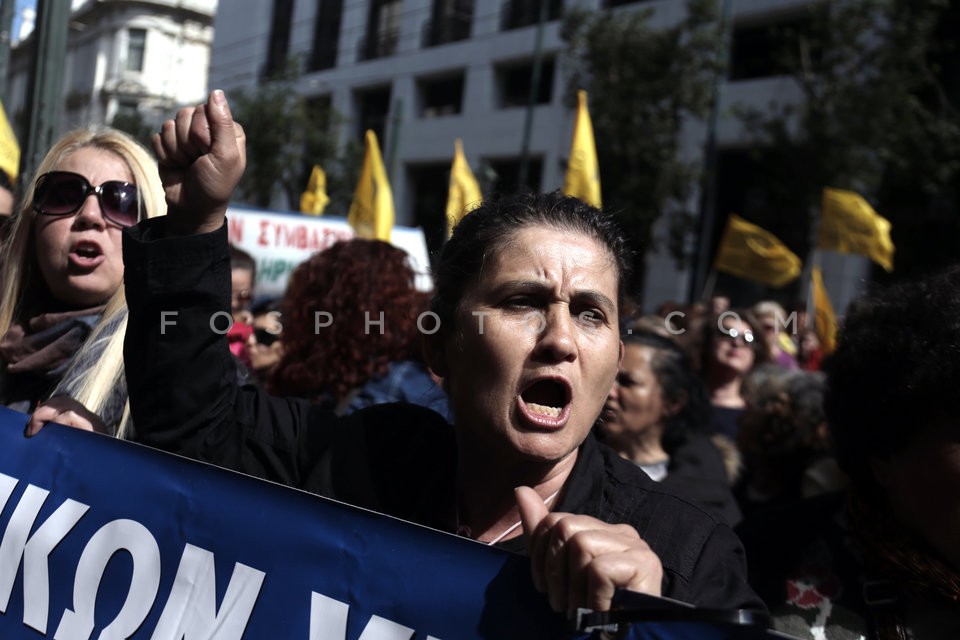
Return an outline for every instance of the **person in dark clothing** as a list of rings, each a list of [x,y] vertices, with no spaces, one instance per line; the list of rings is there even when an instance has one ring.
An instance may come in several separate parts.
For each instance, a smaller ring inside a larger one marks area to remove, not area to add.
[[[741,515],[730,488],[730,481],[720,452],[705,432],[710,419],[711,409],[704,385],[692,368],[688,354],[673,340],[648,330],[635,329],[623,335],[624,353],[618,376],[605,405],[598,432],[603,442],[640,468],[663,487],[703,506],[732,526],[740,520]]]
[[[551,195],[526,195],[486,203],[460,221],[438,260],[431,320],[438,329],[426,337],[427,361],[450,392],[454,426],[429,409],[403,404],[375,405],[342,418],[302,400],[273,397],[255,386],[238,386],[225,340],[209,330],[209,316],[229,305],[229,268],[224,211],[244,168],[244,138],[221,92],[214,91],[206,105],[180,111],[154,140],[170,206],[167,223],[143,225],[126,238],[127,292],[131,311],[125,352],[133,412],[140,440],[148,445],[218,464],[487,543],[530,554],[533,581],[557,612],[583,607],[607,611],[618,587],[720,608],[763,607],[744,579],[744,559],[739,541],[726,525],[698,507],[664,491],[633,466],[589,437],[616,374],[621,348],[618,332],[619,308],[630,254],[611,217],[573,198]],[[197,374],[183,377],[184,365]]]

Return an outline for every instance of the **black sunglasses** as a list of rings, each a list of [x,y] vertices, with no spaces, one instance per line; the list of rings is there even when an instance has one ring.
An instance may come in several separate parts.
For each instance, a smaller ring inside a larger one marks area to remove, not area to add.
[[[77,212],[91,193],[96,194],[103,217],[119,227],[128,227],[138,223],[139,213],[137,185],[122,181],[108,181],[96,187],[91,185],[85,177],[75,173],[63,171],[53,171],[41,175],[36,182],[33,201],[33,209],[39,214],[51,216],[67,216]]]
[[[264,328],[254,328],[254,335],[256,342],[264,346],[269,346],[281,338],[279,334],[273,333]]]

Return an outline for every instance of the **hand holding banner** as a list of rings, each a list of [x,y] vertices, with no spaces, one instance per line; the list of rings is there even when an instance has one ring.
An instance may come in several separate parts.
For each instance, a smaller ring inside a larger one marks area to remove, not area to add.
[[[532,588],[529,559],[493,547],[117,439],[50,424],[30,440],[21,435],[28,416],[0,407],[0,637],[7,639],[119,637],[152,638],[191,638],[195,637],[323,639],[394,638],[562,640],[587,637],[550,610],[545,597]],[[703,623],[704,616],[690,616],[690,626],[680,614],[669,625],[633,624],[625,638],[669,640],[691,637],[766,638],[764,627],[738,625],[730,628]],[[644,609],[675,611],[677,602],[646,596]],[[658,619],[649,612],[640,620]]]

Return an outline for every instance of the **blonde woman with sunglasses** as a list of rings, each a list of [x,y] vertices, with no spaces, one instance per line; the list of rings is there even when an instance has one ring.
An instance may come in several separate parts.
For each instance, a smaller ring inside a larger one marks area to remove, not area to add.
[[[166,209],[156,164],[147,150],[125,133],[107,128],[75,130],[63,136],[44,157],[34,177],[28,184],[0,260],[0,404],[28,413],[44,402],[68,396],[102,418],[111,433],[122,436],[128,413],[122,359],[122,345],[126,322],[120,230],[146,218],[164,214]]]

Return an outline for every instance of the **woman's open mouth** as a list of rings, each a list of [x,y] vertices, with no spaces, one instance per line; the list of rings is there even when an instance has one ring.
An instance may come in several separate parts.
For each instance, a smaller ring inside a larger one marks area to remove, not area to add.
[[[69,261],[72,266],[83,269],[92,269],[99,265],[105,258],[102,249],[97,243],[93,242],[82,241],[75,244],[71,249],[69,253]]]
[[[565,425],[569,417],[572,397],[572,391],[568,382],[561,378],[543,378],[535,381],[524,389],[518,397],[518,406],[521,416],[532,426],[540,428],[557,429]]]

